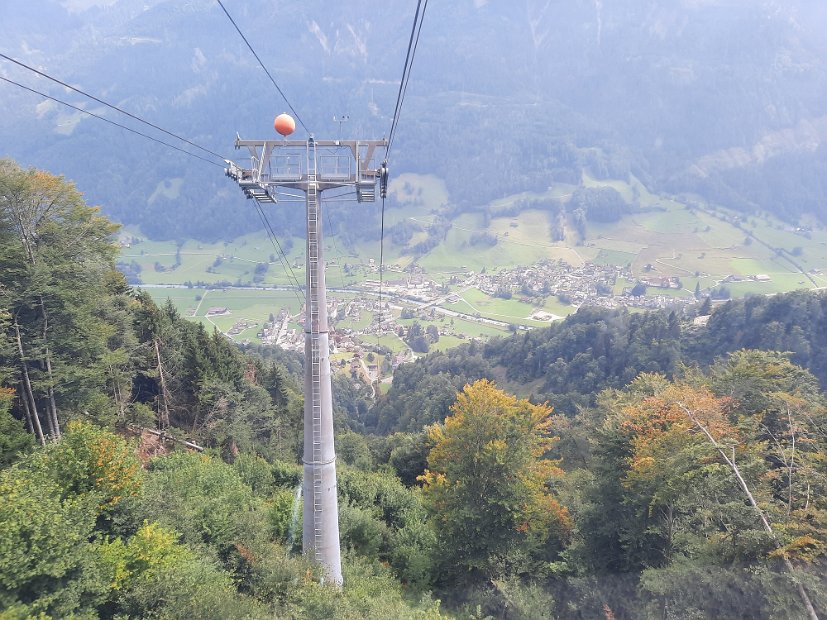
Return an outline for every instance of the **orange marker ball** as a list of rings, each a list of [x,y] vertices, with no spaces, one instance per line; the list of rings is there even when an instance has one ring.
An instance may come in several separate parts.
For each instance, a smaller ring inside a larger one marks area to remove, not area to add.
[[[274,129],[281,135],[285,137],[291,135],[295,130],[295,121],[289,114],[284,113],[276,116],[274,123]]]

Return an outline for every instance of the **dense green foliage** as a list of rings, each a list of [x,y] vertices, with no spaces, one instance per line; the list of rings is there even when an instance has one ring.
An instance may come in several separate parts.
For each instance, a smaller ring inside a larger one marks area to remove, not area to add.
[[[302,401],[295,380],[297,365],[292,356],[252,357],[242,353],[225,339],[181,318],[170,304],[159,309],[147,295],[130,290],[114,268],[113,226],[84,204],[76,189],[62,179],[4,161],[0,176],[0,256],[3,278],[0,288],[0,431],[0,607],[5,617],[309,618],[438,617],[438,606],[427,597],[434,537],[415,493],[391,476],[344,470],[340,473],[342,541],[347,559],[344,573],[350,587],[343,592],[319,585],[317,568],[293,554],[301,525],[294,523],[294,489],[299,476]],[[212,455],[180,452],[161,457],[175,444],[154,438],[150,431],[200,444]],[[353,464],[372,469],[374,458],[364,440],[353,443]],[[340,416],[363,407],[359,394],[344,392]],[[103,427],[141,436],[139,447]],[[401,578],[413,597],[403,597]]]
[[[555,462],[542,457],[552,448],[550,409],[505,394],[483,379],[466,387],[458,396],[444,425],[433,425],[429,430],[433,445],[428,457],[428,469],[422,477],[424,498],[437,526],[439,546],[445,553],[440,568],[443,580],[452,579],[476,581],[517,574],[537,574],[544,562],[555,559],[565,540],[570,524],[568,513],[546,488],[558,474]]]
[[[298,553],[301,401],[295,381],[300,362],[284,353],[252,356],[125,286],[113,270],[109,223],[95,215],[64,180],[4,163],[0,199],[3,273],[0,318],[0,617],[5,618],[481,618],[798,618],[827,613],[827,401],[819,385],[826,373],[823,310],[827,297],[800,293],[726,303],[714,311],[706,327],[691,326],[674,314],[583,310],[553,327],[435,354],[398,369],[391,392],[369,410],[359,391],[339,391],[337,423],[339,517],[345,582],[341,590],[320,583],[321,571]],[[518,398],[493,384],[491,376],[532,395]],[[64,241],[85,231],[93,238],[76,246]]]
[[[34,170],[23,170],[10,161],[0,162],[0,265],[3,275],[0,298],[0,379],[5,391],[0,407],[0,420],[8,429],[6,454],[26,447],[12,438],[17,435],[7,420],[9,388],[15,388],[10,409],[44,445],[49,437],[57,439],[68,420],[79,418],[122,427],[132,424],[173,431],[201,444],[234,453],[241,449],[256,449],[275,457],[296,458],[300,441],[301,399],[281,364],[248,359],[217,332],[209,334],[203,326],[182,319],[171,304],[159,309],[147,294],[131,291],[115,267],[116,247],[111,236],[117,228],[84,203],[76,189],[63,179]]]
[[[582,467],[571,457],[569,475],[580,482],[573,514],[578,530],[569,551],[573,566],[579,566],[595,615],[606,603],[618,617],[659,617],[666,612],[681,617],[706,618],[807,617],[791,583],[799,579],[817,608],[824,610],[824,494],[819,490],[825,482],[823,426],[827,409],[810,375],[779,354],[743,351],[717,363],[706,376],[690,371],[672,383],[659,375],[642,375],[622,391],[604,391],[595,410],[581,413],[567,431],[590,436]],[[734,377],[739,387],[735,394],[732,389]],[[747,491],[757,500],[751,506]]]
[[[362,537],[345,529],[344,544],[356,550],[346,555],[345,576],[349,586],[343,592],[319,585],[317,569],[288,551],[286,533],[272,526],[285,516],[289,522],[293,504],[278,502],[281,485],[283,465],[271,466],[262,460],[240,459],[235,467],[215,458],[184,452],[154,459],[146,471],[140,471],[132,447],[120,437],[84,423],[72,423],[60,443],[31,453],[0,473],[0,604],[9,619],[41,614],[51,617],[218,618],[356,618],[361,617],[438,618],[437,606],[426,598],[409,603],[403,598],[401,586],[377,560],[374,548],[358,548]],[[368,529],[384,527],[401,542],[395,554],[408,563],[401,573],[415,575],[415,550],[424,547],[412,529],[423,510],[399,482],[347,474],[343,478],[351,511],[363,511]],[[101,446],[112,446],[101,472]],[[249,486],[252,471],[258,470],[260,487]],[[376,505],[382,506],[386,516],[372,516]],[[113,497],[113,486],[124,491]]]
[[[123,278],[114,268],[116,249],[110,239],[116,227],[83,202],[82,197],[71,184],[49,174],[33,170],[23,171],[7,159],[0,162],[0,270],[3,274],[3,285],[0,289],[0,325],[3,329],[0,362],[6,382],[17,383],[19,397],[15,406],[42,444],[46,435],[60,437],[60,423],[57,403],[77,413],[86,409],[103,416],[97,392],[107,384],[107,371],[117,363],[110,357],[118,347],[120,325],[114,309],[124,291]]]

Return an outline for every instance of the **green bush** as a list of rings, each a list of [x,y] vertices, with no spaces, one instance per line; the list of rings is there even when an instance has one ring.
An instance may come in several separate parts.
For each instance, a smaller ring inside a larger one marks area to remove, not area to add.
[[[177,452],[168,456],[155,459],[151,462],[142,497],[137,508],[148,519],[157,519],[161,524],[179,531],[184,542],[196,548],[200,548],[222,560],[227,568],[236,569],[241,550],[268,533],[264,500],[255,497],[251,488],[244,483],[236,470],[219,459],[193,453]]]
[[[339,524],[341,545],[351,549],[364,556],[373,558],[378,557],[380,551],[387,548],[387,541],[389,534],[387,525],[376,516],[375,511],[371,509],[344,504],[339,506]]]
[[[272,474],[275,485],[281,487],[294,488],[302,482],[303,472],[302,466],[281,461],[275,461],[272,465]]]
[[[92,542],[97,513],[97,498],[84,496],[62,498],[62,489],[50,479],[33,477],[31,472],[17,465],[0,472],[0,609],[16,607],[22,616],[43,613],[58,617],[91,615],[98,604],[103,602],[113,577],[111,569],[103,559],[97,544]]]
[[[36,453],[29,465],[61,486],[62,496],[68,498],[94,494],[99,498],[99,511],[108,512],[126,497],[136,495],[140,490],[143,474],[133,448],[122,437],[86,422],[74,421],[69,423],[61,441]]]
[[[272,466],[264,459],[256,455],[243,453],[238,455],[233,463],[233,467],[240,477],[243,482],[249,486],[257,496],[264,497],[268,497],[272,494],[276,487]]]
[[[277,540],[287,543],[291,525],[294,525],[293,540],[301,546],[302,516],[302,506],[301,497],[298,498],[298,506],[295,506],[297,500],[296,493],[287,489],[279,489],[273,495],[269,503],[268,514],[268,519],[273,537]],[[294,505],[297,510],[295,524],[293,524],[293,517]]]
[[[413,588],[419,590],[426,590],[432,585],[434,578],[433,572],[436,561],[437,543],[436,534],[431,524],[421,521],[413,521],[392,534],[389,543],[391,564],[399,578]]]

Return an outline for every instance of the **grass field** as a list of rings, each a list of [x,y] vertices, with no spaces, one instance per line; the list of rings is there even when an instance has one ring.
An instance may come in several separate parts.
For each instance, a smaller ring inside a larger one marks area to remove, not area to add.
[[[691,208],[669,197],[651,194],[637,178],[600,180],[584,174],[582,182],[585,187],[613,187],[637,210],[615,223],[587,223],[583,239],[573,232],[573,223],[566,223],[567,241],[551,241],[549,213],[542,208],[543,199],[566,201],[577,187],[559,184],[544,192],[525,192],[498,199],[487,205],[488,217],[480,210],[456,215],[442,242],[422,256],[415,257],[409,249],[428,238],[427,228],[452,200],[443,180],[431,175],[403,174],[391,180],[391,200],[385,214],[386,231],[404,220],[416,229],[403,247],[384,239],[384,265],[405,268],[415,262],[433,280],[447,284],[451,275],[486,269],[489,273],[529,265],[543,259],[562,260],[576,267],[589,260],[601,264],[630,265],[634,276],[680,276],[684,289],[663,291],[672,296],[691,296],[697,283],[703,289],[719,286],[730,274],[747,280],[725,283],[733,296],[827,286],[827,229],[815,221],[797,229],[766,214],[743,216],[693,197]],[[264,233],[251,234],[228,242],[207,243],[190,241],[180,244],[146,240],[137,231],[126,229],[123,235],[136,241],[122,250],[121,261],[138,264],[141,278],[145,283],[176,285],[192,282],[193,288],[150,288],[149,293],[161,303],[168,298],[181,313],[226,331],[242,318],[258,326],[282,308],[297,314],[302,294],[298,291],[206,290],[204,286],[219,283],[242,285],[280,286],[304,285],[304,241],[299,238],[279,238],[286,259]],[[325,239],[326,279],[329,288],[347,288],[378,277],[379,245],[376,239],[351,243],[332,237]],[[543,325],[529,318],[534,308],[518,301],[491,298],[478,290],[451,286],[462,300],[445,308],[473,315],[523,325]],[[505,332],[495,326],[454,317],[454,331],[467,337],[486,337]],[[358,221],[368,227],[380,216],[378,204],[359,205]],[[374,318],[368,311],[358,318],[340,321],[339,328],[363,329]],[[563,317],[576,309],[549,297],[543,309]],[[227,307],[231,314],[206,318],[207,309],[217,306]],[[393,336],[384,336],[382,342],[396,352],[404,346]],[[515,202],[532,200],[535,207],[513,214]],[[461,342],[458,336],[442,336],[439,349]],[[616,294],[633,282],[618,281],[615,287]],[[767,283],[749,279],[759,274],[769,275]],[[484,234],[497,241],[493,246],[479,240]],[[250,337],[252,327],[237,337]],[[386,280],[399,278],[386,272]],[[809,272],[806,277],[795,265]]]
[[[483,225],[484,216],[480,213],[465,213],[456,218],[443,243],[417,261],[420,266],[430,273],[451,273],[460,270],[469,270],[477,272],[497,266],[528,266],[542,259],[563,259],[574,264],[582,262],[572,249],[552,243],[549,239],[549,226],[547,214],[537,210],[529,210],[509,218],[492,218],[487,227]],[[496,244],[492,246],[481,243],[474,244],[474,234],[483,232],[497,238]]]
[[[395,335],[385,334],[377,338],[372,338],[368,341],[371,343],[377,343],[389,349],[394,353],[398,353],[406,349],[407,345]]]
[[[182,316],[195,316],[195,311],[204,295],[206,289],[191,288],[193,289],[185,288],[181,289],[177,288],[148,288],[147,291],[156,303],[163,304],[169,300]]]
[[[157,303],[163,304],[169,299],[183,316],[189,317],[202,323],[211,330],[213,326],[224,332],[228,331],[241,320],[245,320],[255,325],[234,336],[236,340],[261,341],[256,335],[260,328],[269,318],[270,314],[277,315],[284,308],[292,315],[298,314],[300,307],[300,299],[295,292],[287,291],[267,291],[252,289],[247,290],[231,289],[226,290],[216,289],[211,290],[180,288],[147,288],[146,290]],[[230,311],[227,315],[207,316],[209,308],[222,307]],[[299,329],[303,328],[297,323],[290,326]]]
[[[508,333],[507,330],[498,328],[492,325],[459,318],[452,318],[453,322],[451,325],[452,330],[458,334],[462,334],[468,337],[473,337],[486,339],[493,336],[500,336]]]
[[[460,301],[453,304],[445,304],[444,308],[467,314],[479,314],[479,316],[515,324],[539,326],[547,324],[545,322],[537,321],[530,318],[535,308],[534,306],[521,302],[513,298],[507,300],[490,296],[476,289],[468,289],[460,294]]]
[[[374,318],[374,313],[364,311],[366,312],[361,312],[358,320],[350,317],[335,321],[336,328],[339,329],[348,328],[357,331],[363,330],[371,324]]]
[[[596,264],[609,265],[624,265],[631,264],[637,255],[635,253],[609,249],[605,248],[601,248],[598,252],[593,262]]]

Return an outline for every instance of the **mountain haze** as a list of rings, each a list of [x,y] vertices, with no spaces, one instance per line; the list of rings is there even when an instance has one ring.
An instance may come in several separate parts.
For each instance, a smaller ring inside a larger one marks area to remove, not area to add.
[[[392,174],[410,170],[444,177],[454,208],[470,209],[506,194],[544,189],[557,182],[579,183],[583,170],[600,178],[635,176],[654,192],[694,194],[731,208],[770,211],[793,221],[808,211],[824,217],[827,124],[826,9],[820,3],[726,0],[520,2],[465,1],[429,4],[391,161]],[[287,108],[217,4],[207,0],[183,3],[164,0],[36,0],[0,8],[0,51],[66,81],[229,158],[240,158],[231,147],[236,134],[251,138],[270,138],[272,117]],[[109,215],[157,237],[216,239],[255,229],[257,221],[235,186],[216,168],[4,83],[0,89],[7,113],[0,121],[1,154],[74,178],[90,202],[102,204]],[[323,2],[271,3],[256,1],[226,5],[305,123],[318,138],[336,137],[340,130],[332,116],[350,115],[341,128],[342,137],[380,138],[389,130],[414,7],[359,1],[333,6]],[[173,143],[180,143],[2,60],[0,74]],[[276,207],[281,227],[298,228],[301,220],[296,208]]]

